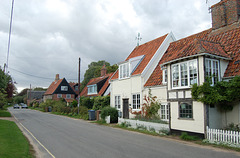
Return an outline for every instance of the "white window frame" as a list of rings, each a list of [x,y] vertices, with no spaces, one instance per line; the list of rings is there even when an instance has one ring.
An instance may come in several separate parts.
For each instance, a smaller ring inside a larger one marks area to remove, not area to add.
[[[71,99],[71,94],[66,94],[66,98],[69,99]]]
[[[61,86],[61,91],[68,91],[68,86]]]
[[[139,93],[135,93],[137,94],[132,94],[132,109],[135,110],[140,110],[141,108],[141,98],[140,100],[141,97]],[[135,95],[135,100],[134,98]],[[135,105],[135,109],[134,107]]]
[[[125,62],[127,63],[123,63],[119,65],[119,79],[123,79],[131,77],[130,76],[130,66],[129,62]]]
[[[162,71],[162,82],[163,84],[167,84],[167,69],[165,67]]]
[[[57,98],[62,98],[62,94],[57,94]]]
[[[192,69],[196,71],[196,82],[194,83],[198,83],[198,72],[197,59],[192,59],[194,60],[190,60],[183,62],[178,63],[171,65],[171,72],[172,80],[171,78],[172,89],[191,88],[189,87],[193,84],[190,83],[191,78],[190,77],[190,66],[192,63],[196,66],[196,70],[194,69]],[[181,75],[183,74],[181,73],[184,73],[185,72],[185,76],[187,76],[186,80],[188,81],[186,82],[183,82],[182,79],[183,79]],[[181,66],[184,66],[182,65],[186,65],[186,70],[184,71],[181,71]],[[174,80],[174,75],[178,77],[178,79]],[[174,86],[174,82],[176,83],[176,81],[178,86]],[[182,86],[182,84],[183,84],[185,83],[185,85]]]
[[[161,103],[161,109],[160,107],[161,114],[160,112],[161,120],[168,121],[169,121],[169,104],[167,103]]]
[[[206,77],[210,77],[212,84],[210,85],[212,85],[216,84],[216,82],[220,81],[220,71],[219,60],[207,58],[205,58],[205,73]],[[217,72],[217,80],[215,83],[214,76]],[[210,61],[211,65],[209,67],[209,63]],[[216,63],[218,64],[213,64]]]
[[[114,104],[116,109],[120,110],[121,108],[121,96],[120,95],[116,95],[115,97],[114,95]]]
[[[86,86],[88,87],[88,94],[97,94],[97,85],[95,84],[94,85],[90,85]]]

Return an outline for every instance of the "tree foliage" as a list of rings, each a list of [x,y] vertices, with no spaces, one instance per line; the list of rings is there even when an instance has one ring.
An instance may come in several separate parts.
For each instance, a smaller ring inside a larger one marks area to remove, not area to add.
[[[197,84],[193,85],[192,90],[192,98],[205,104],[210,105],[218,105],[219,109],[222,111],[229,111],[233,109],[233,103],[240,100],[240,76],[237,76],[228,82],[226,81],[221,81],[216,83],[215,85],[211,85],[210,79],[209,81],[207,78],[206,82],[202,83],[204,84],[199,86]]]
[[[7,105],[7,101],[12,98],[14,89],[14,85],[13,85],[11,76],[7,74],[5,74],[3,70],[0,67],[0,108],[2,108],[6,103]]]
[[[107,62],[103,60],[101,60],[97,62],[93,62],[88,65],[88,69],[86,71],[84,75],[84,79],[81,84],[80,91],[82,91],[82,90],[87,84],[90,80],[92,78],[100,77],[101,75],[101,69],[104,64],[105,64],[105,65],[107,69],[107,73],[115,72],[119,66],[115,65],[110,66],[110,63]]]

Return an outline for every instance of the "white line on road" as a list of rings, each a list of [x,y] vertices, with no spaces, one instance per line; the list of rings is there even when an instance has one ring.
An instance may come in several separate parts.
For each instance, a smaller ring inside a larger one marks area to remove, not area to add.
[[[56,158],[55,157],[42,143],[29,131],[23,124],[22,126],[22,122],[21,124],[18,119],[17,119],[13,113],[12,114],[13,116],[17,121],[29,134],[42,146],[49,154],[49,156],[50,154],[52,158]]]

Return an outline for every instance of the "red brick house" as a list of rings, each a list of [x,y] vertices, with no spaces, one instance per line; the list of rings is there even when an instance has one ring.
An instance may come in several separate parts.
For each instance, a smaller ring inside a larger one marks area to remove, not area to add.
[[[65,78],[61,79],[59,79],[59,74],[57,74],[55,79],[48,88],[46,92],[44,94],[44,103],[47,99],[58,100],[64,99],[67,103],[71,103],[75,98],[76,94],[75,92],[69,84]]]

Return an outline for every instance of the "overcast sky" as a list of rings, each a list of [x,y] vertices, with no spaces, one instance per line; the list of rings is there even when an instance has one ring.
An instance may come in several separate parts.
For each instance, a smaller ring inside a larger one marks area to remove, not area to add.
[[[115,64],[125,60],[137,44],[136,37],[139,31],[142,38],[140,45],[172,31],[177,40],[179,39],[198,32],[202,31],[211,27],[211,15],[208,8],[221,0],[208,0],[207,5],[205,0],[15,0],[13,17],[11,43],[9,58],[9,66],[8,70],[13,79],[17,82],[16,86],[19,91],[32,85],[32,87],[48,87],[54,79],[56,73],[60,74],[60,78],[64,77],[69,81],[77,82],[78,68],[78,58],[81,57],[81,81],[89,63],[93,61],[105,60],[111,64]],[[0,11],[0,66],[2,67],[7,61],[7,49],[12,0],[1,0]]]

